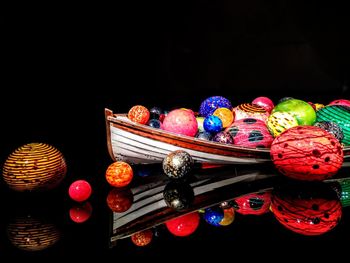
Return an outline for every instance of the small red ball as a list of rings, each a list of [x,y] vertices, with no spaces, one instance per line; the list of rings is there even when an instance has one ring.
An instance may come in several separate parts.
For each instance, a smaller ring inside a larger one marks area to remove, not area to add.
[[[127,211],[132,205],[133,203],[133,194],[131,190],[127,189],[113,188],[109,193],[107,197],[107,204],[108,206],[113,212],[120,213]]]
[[[83,204],[72,206],[74,207],[70,208],[69,213],[71,220],[76,223],[82,223],[86,221],[91,217],[92,211],[92,207],[90,203],[88,202]]]
[[[75,201],[80,202],[86,201],[90,196],[92,192],[92,189],[90,185],[87,181],[83,180],[77,180],[70,185],[69,190],[69,197]]]

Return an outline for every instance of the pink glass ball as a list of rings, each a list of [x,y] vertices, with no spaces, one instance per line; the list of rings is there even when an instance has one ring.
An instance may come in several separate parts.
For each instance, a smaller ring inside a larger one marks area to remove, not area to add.
[[[339,99],[331,101],[328,105],[339,105],[346,106],[350,107],[350,100],[342,99]]]
[[[251,118],[245,118],[247,119],[242,119],[234,122],[231,126],[226,129],[225,132],[230,134],[234,140],[233,144],[245,147],[254,148],[269,148],[273,140],[272,136],[268,130],[264,122],[260,120]]]
[[[83,180],[77,180],[70,185],[69,190],[69,195],[71,199],[78,202],[82,202],[88,199],[90,196],[92,192],[92,189],[90,185],[87,181]]]
[[[184,109],[175,109],[168,113],[168,115],[164,118],[163,122],[162,129],[168,131],[183,135],[185,135],[193,137],[195,136],[198,130],[198,124],[195,116],[192,111]]]
[[[275,138],[271,146],[271,157],[277,169],[283,174],[293,179],[311,181],[320,181],[328,178],[334,175],[341,168],[343,161],[343,152],[342,147],[338,140],[331,134],[321,128],[314,126],[297,126],[289,129],[284,132],[279,136]]]
[[[252,104],[257,105],[263,108],[269,113],[271,113],[272,109],[274,108],[274,104],[272,100],[270,98],[266,97],[256,97],[252,102]]]

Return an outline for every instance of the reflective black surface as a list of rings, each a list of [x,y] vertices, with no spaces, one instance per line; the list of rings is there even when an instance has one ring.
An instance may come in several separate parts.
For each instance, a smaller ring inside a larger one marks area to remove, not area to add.
[[[347,84],[349,77],[349,57],[345,9],[333,3],[316,3],[298,4],[293,1],[248,2],[226,1],[215,3],[207,1],[193,1],[184,3],[176,2],[129,4],[114,8],[87,6],[23,7],[6,14],[1,19],[4,37],[2,89],[1,102],[1,164],[16,147],[32,142],[43,142],[56,146],[66,158],[68,170],[66,178],[56,190],[40,193],[18,193],[10,191],[1,180],[0,255],[14,259],[89,258],[93,255],[105,255],[114,258],[163,259],[169,255],[180,260],[187,253],[203,259],[209,254],[222,258],[240,252],[246,257],[275,257],[275,250],[280,251],[291,257],[303,252],[310,258],[327,254],[335,258],[347,248],[350,241],[349,208],[343,207],[342,219],[330,232],[316,236],[300,235],[286,228],[277,221],[271,211],[258,216],[235,213],[234,223],[226,227],[217,227],[201,222],[197,231],[189,237],[180,238],[170,235],[157,216],[148,219],[147,226],[152,226],[154,220],[158,220],[152,243],[145,247],[137,247],[127,238],[113,242],[113,213],[106,201],[111,189],[103,175],[111,161],[107,150],[103,109],[107,107],[117,112],[127,112],[133,105],[142,104],[150,108],[156,106],[166,109],[177,107],[198,108],[202,100],[213,95],[228,96],[235,105],[251,100],[258,96],[269,96],[276,102],[283,97],[288,96],[326,104],[332,100],[341,98],[350,99]],[[200,209],[249,193],[273,188],[278,182],[277,178],[271,177],[253,182],[236,182],[202,196],[194,189],[194,200],[181,199],[187,205],[179,212],[168,207],[169,214],[165,218]],[[68,186],[77,179],[86,179],[93,185],[93,192],[88,205],[72,210],[92,215],[84,223],[76,223],[70,219],[70,210],[77,204],[68,197]],[[230,178],[234,175],[255,172],[260,176],[276,174],[271,167],[240,167],[198,172],[188,183],[193,186],[201,173],[210,178],[220,176]],[[140,185],[159,186],[159,200],[163,200],[163,189],[167,183],[167,178],[152,170],[149,177],[135,177],[131,189]],[[126,209],[130,204],[125,201],[113,209]],[[154,176],[160,176],[161,180],[152,185]],[[343,169],[340,176],[348,176],[349,170]],[[252,207],[259,207],[259,202]]]

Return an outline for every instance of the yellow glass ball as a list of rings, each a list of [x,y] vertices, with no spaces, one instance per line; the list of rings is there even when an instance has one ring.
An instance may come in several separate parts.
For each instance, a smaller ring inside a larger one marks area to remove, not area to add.
[[[29,143],[18,148],[9,155],[3,167],[3,178],[7,185],[13,190],[22,192],[27,191],[48,190],[58,186],[66,175],[67,168],[65,160],[61,152],[52,146],[44,143]]]

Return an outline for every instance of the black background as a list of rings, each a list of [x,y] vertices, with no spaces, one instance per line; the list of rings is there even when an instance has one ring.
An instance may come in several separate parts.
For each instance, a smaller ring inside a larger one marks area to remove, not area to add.
[[[250,1],[164,1],[160,3],[120,3],[113,6],[98,6],[94,5],[68,6],[51,5],[37,6],[19,6],[3,13],[1,20],[2,31],[1,72],[1,163],[17,147],[30,142],[45,142],[53,145],[62,151],[68,163],[68,175],[61,188],[52,194],[62,197],[63,202],[55,203],[64,215],[71,204],[67,197],[65,190],[72,181],[79,178],[90,180],[94,186],[94,219],[83,226],[68,225],[68,245],[57,248],[53,254],[63,255],[59,249],[87,248],[84,253],[105,250],[108,235],[107,226],[108,218],[103,200],[109,188],[104,178],[105,168],[111,163],[106,146],[104,108],[109,108],[116,112],[127,112],[133,105],[158,106],[168,109],[176,107],[186,107],[197,110],[202,100],[212,95],[222,95],[230,99],[233,105],[249,101],[259,96],[269,96],[276,102],[283,97],[288,96],[326,104],[332,100],[340,98],[348,99],[349,57],[345,8],[333,2],[325,4],[314,1],[306,3],[291,1]],[[286,240],[307,243],[307,239],[296,238],[272,224],[267,228],[260,226],[255,219],[252,224],[242,224],[241,236],[247,235],[243,243],[257,235],[258,241],[254,247],[264,244],[263,239],[278,241],[282,237]],[[14,210],[22,198],[8,192],[2,181],[2,196],[6,201],[6,209]],[[339,233],[312,242],[332,241],[343,234]],[[223,234],[223,245],[227,250],[228,234]],[[189,241],[184,241],[179,248],[185,249]],[[85,239],[86,232],[91,233],[91,239]],[[213,237],[212,244],[220,237]],[[14,252],[8,246],[6,251]],[[272,234],[276,230],[276,240]],[[111,254],[117,252],[106,249]]]

